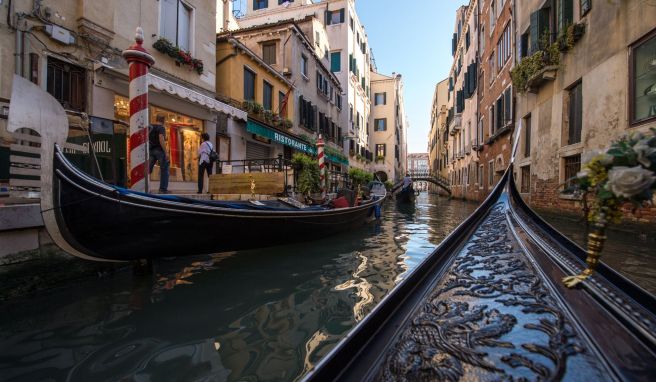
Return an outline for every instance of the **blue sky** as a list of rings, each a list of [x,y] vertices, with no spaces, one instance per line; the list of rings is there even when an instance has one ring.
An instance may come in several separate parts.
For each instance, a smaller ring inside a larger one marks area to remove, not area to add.
[[[430,111],[435,84],[447,77],[452,62],[451,49],[451,40],[455,19],[455,10],[468,2],[461,0],[413,0],[409,1],[387,0],[356,0],[356,9],[359,17],[366,30],[379,73],[388,75],[394,72],[402,74],[404,85],[405,109],[410,125],[408,132],[408,152],[427,152],[427,137],[430,127]]]

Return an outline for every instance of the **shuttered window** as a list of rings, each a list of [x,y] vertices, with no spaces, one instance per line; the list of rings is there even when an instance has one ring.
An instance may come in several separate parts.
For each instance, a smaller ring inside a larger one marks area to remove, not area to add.
[[[47,68],[47,81],[46,88],[47,92],[60,102],[65,109],[71,109],[79,111],[84,111],[86,102],[86,91],[85,80],[86,74],[85,69],[51,57],[48,57]]]
[[[249,141],[247,141],[246,148],[246,159],[249,160],[261,159],[265,159],[269,157],[270,148],[267,146],[259,144]]]
[[[255,101],[255,73],[248,68],[244,68],[244,100],[249,101]]]
[[[190,40],[191,30],[190,32],[192,9],[179,0],[161,0],[160,5],[160,36],[165,38],[180,48],[186,51],[190,51]]]
[[[581,142],[582,122],[582,85],[580,81],[579,83],[572,87],[569,92],[569,121],[568,144],[572,144]]]
[[[334,72],[340,72],[341,70],[341,53],[342,52],[338,51],[337,52],[333,52],[330,54],[331,62],[331,71]]]
[[[253,10],[265,9],[268,8],[268,0],[253,0]]]
[[[276,64],[276,43],[274,42],[270,42],[262,44],[262,53],[263,61],[268,64]]]
[[[573,20],[573,0],[558,0],[558,5],[557,9],[558,13],[558,31],[564,31],[568,26],[572,24]]]
[[[273,108],[273,86],[269,83],[267,81],[263,81],[263,106],[265,110],[272,110]]]
[[[344,9],[337,9],[339,10],[326,11],[326,25],[330,25],[343,23],[345,19],[345,14]]]

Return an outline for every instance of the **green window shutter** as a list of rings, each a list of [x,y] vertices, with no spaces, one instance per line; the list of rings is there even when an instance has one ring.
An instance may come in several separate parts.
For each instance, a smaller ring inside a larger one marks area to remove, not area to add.
[[[568,25],[571,25],[573,21],[573,0],[558,0],[558,29],[559,33],[562,33]]]
[[[539,10],[538,26],[539,30],[538,40],[546,35],[548,39],[547,43],[551,43],[550,28],[549,13],[550,9],[544,8]],[[547,48],[541,46],[540,49]]]
[[[337,72],[341,71],[341,52],[332,52],[331,55],[331,71],[333,72]]]
[[[540,36],[539,35],[539,10],[530,14],[530,50],[529,54],[532,54],[538,50]]]

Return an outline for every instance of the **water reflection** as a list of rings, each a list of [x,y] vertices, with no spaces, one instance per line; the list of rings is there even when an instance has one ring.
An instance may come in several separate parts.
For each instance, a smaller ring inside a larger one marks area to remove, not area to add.
[[[311,243],[193,258],[181,258],[156,262],[156,274],[151,278],[134,278],[127,272],[108,279],[97,280],[39,297],[5,304],[0,320],[0,380],[70,380],[74,381],[131,380],[226,380],[273,381],[298,379],[337,343],[356,322],[360,320],[460,222],[473,210],[474,205],[440,199],[422,193],[417,199],[416,206],[404,207],[387,202],[380,221],[357,230]]]
[[[619,226],[614,224],[606,233],[607,239],[604,244],[601,260],[609,266],[651,293],[656,295],[656,245],[656,225],[634,225],[629,224]],[[585,220],[544,212],[540,212],[541,216],[558,230],[580,245],[585,249],[587,236]]]

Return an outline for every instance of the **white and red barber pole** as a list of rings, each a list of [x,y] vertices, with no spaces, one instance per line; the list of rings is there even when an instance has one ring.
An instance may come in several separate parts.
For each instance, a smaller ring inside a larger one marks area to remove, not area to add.
[[[322,196],[325,195],[325,166],[324,147],[325,145],[321,133],[318,138],[316,143],[317,147],[317,154],[319,163],[320,177],[320,181]]]
[[[129,106],[130,120],[129,156],[130,160],[130,188],[142,192],[148,192],[147,180],[148,170],[148,128],[149,122],[148,99],[148,76],[149,69],[155,62],[154,58],[142,47],[143,39],[143,29],[138,26],[135,37],[135,43],[121,53],[129,64],[129,94],[130,102]]]

